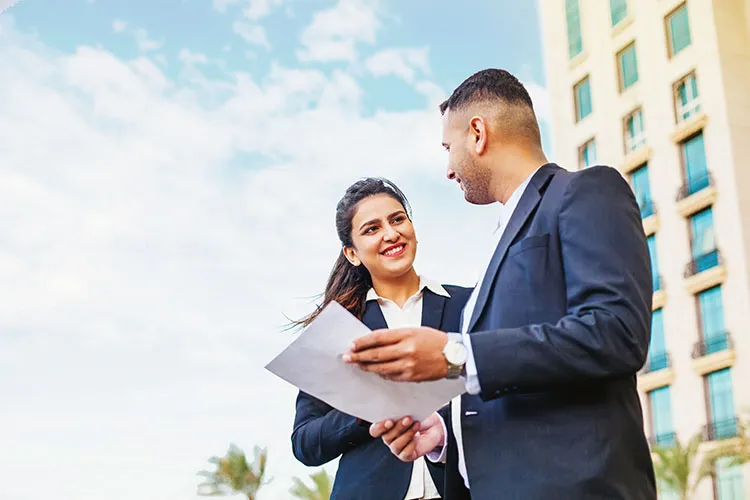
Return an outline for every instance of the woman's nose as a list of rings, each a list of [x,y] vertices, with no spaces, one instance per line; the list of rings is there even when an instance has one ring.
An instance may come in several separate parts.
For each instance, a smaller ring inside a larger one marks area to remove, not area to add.
[[[399,234],[392,226],[388,225],[385,228],[384,235],[384,239],[387,241],[394,241],[398,238],[398,234]]]

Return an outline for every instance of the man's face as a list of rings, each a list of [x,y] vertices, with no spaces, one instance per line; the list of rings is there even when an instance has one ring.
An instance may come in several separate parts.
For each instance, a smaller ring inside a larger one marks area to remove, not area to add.
[[[447,178],[457,182],[464,193],[464,197],[469,203],[481,205],[492,203],[496,200],[490,195],[491,172],[483,163],[477,151],[477,134],[470,125],[470,116],[466,113],[453,113],[449,108],[442,117],[443,132],[442,145],[448,152]]]

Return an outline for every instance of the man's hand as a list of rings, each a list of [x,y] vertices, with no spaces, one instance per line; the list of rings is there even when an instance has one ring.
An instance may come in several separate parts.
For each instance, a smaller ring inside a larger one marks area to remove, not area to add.
[[[350,352],[344,356],[344,362],[357,364],[362,370],[378,374],[387,379],[398,381],[429,381],[443,379],[447,374],[447,362],[442,352],[448,340],[446,333],[427,327],[391,329],[378,330],[357,339],[353,342]]]
[[[391,420],[375,423],[370,426],[370,435],[376,438],[380,436],[394,455],[404,462],[411,462],[428,454],[436,448],[444,445],[445,437],[440,418],[436,412],[422,422],[414,422],[408,417],[403,418],[394,424]]]

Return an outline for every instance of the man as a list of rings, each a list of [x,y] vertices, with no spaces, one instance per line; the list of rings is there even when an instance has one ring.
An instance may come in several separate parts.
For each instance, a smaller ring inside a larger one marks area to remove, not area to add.
[[[507,71],[491,69],[476,73],[461,84],[440,108],[443,115],[443,144],[449,156],[448,177],[459,184],[468,202],[481,205],[498,202],[502,211],[483,274],[464,310],[461,332],[450,334],[426,327],[376,331],[355,341],[344,360],[397,382],[463,377],[468,393],[452,402],[450,411],[413,424],[407,419],[372,424],[370,434],[381,437],[401,460],[410,461],[422,456],[447,462],[446,498],[541,500],[556,499],[656,499],[655,482],[636,386],[636,373],[645,362],[650,338],[652,284],[649,256],[638,207],[630,187],[616,170],[601,165],[573,173],[546,161],[531,100],[523,85]]]

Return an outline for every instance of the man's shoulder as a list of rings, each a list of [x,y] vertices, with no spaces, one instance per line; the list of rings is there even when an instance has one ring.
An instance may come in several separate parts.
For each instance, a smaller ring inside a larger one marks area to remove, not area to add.
[[[595,165],[579,170],[573,171],[562,169],[556,174],[553,182],[557,185],[558,189],[562,194],[573,191],[578,192],[589,192],[593,194],[601,194],[614,188],[615,190],[626,187],[630,189],[627,181],[621,173],[615,168],[605,165]]]

